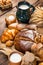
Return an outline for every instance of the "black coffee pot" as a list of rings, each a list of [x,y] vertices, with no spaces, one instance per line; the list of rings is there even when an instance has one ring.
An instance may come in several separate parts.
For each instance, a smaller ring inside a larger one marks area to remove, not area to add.
[[[25,23],[29,23],[30,17],[31,19],[31,14],[34,12],[35,8],[34,6],[29,3],[25,1],[22,1],[18,3],[17,8],[16,17],[19,22]],[[27,5],[28,7],[29,8],[25,9],[18,8],[22,5]]]

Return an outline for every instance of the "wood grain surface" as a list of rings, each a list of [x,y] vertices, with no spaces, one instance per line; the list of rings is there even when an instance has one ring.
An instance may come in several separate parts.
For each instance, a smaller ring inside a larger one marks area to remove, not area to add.
[[[13,6],[14,7],[10,10],[2,11],[0,9],[0,38],[2,34],[2,33],[6,27],[5,18],[7,14],[15,14],[15,13],[17,9],[15,7],[18,3],[18,2],[22,0],[12,0]],[[32,4],[36,2],[38,0],[33,0],[31,3],[31,0],[27,0],[28,2]],[[5,63],[1,64],[0,65],[8,65],[8,59]],[[38,1],[37,3],[39,3]]]

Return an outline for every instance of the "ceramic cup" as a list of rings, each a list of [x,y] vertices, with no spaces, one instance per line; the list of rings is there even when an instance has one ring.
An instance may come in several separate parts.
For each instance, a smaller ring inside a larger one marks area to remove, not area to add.
[[[25,1],[22,1],[18,3],[17,8],[16,16],[17,20],[23,23],[28,23],[31,17],[31,14],[34,12],[35,8],[34,6],[29,3]]]
[[[18,53],[13,52],[13,53],[10,54],[9,59],[9,65],[21,65],[21,60],[22,58],[20,54]]]

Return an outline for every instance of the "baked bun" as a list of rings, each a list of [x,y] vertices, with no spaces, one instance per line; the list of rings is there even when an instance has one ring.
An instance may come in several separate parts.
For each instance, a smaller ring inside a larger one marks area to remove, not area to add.
[[[7,25],[11,24],[16,22],[16,16],[12,14],[10,14],[6,16],[5,20]]]
[[[26,24],[21,24],[17,23],[13,23],[9,25],[8,28],[13,29],[11,28],[15,29],[14,28],[18,30],[21,30],[25,28],[26,26]]]
[[[6,46],[9,47],[11,47],[13,45],[13,41],[9,40],[6,42]]]
[[[43,35],[41,35],[41,43],[43,43]]]
[[[1,41],[4,42],[8,41],[9,40],[13,40],[15,36],[18,32],[18,30],[14,29],[7,29],[9,28],[5,29],[1,37]]]
[[[27,52],[26,52],[23,57],[22,60],[21,65],[36,65],[36,61],[35,56],[33,53]]]
[[[38,43],[36,44],[41,43],[41,39],[40,35],[39,35],[35,37],[35,43]]]
[[[11,28],[16,28],[17,30],[21,30],[27,28],[27,29],[36,30],[36,25],[31,25],[18,23],[13,23],[9,25],[8,28],[13,29]]]
[[[34,43],[31,48],[32,52],[40,58],[40,61],[43,61],[43,44],[41,43],[37,43],[39,44]]]
[[[12,1],[10,0],[0,0],[0,6],[4,11],[4,9],[8,9],[8,8],[12,7]]]
[[[34,30],[22,29],[24,30],[20,30],[22,31],[18,33],[15,38],[14,44],[16,49],[20,51],[24,52],[28,50],[31,50],[31,46],[33,45],[35,36],[36,36],[36,34]]]

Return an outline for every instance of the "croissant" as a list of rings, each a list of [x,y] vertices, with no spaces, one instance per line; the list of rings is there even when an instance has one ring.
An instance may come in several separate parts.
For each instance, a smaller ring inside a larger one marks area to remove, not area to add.
[[[13,23],[9,25],[8,28],[13,29],[11,28],[16,28],[18,30],[26,29],[27,27],[27,29],[36,30],[36,25],[31,25],[18,23]]]
[[[1,41],[4,42],[6,42],[8,40],[13,40],[15,36],[18,32],[18,30],[14,29],[7,29],[9,28],[5,29],[1,37]]]
[[[35,43],[40,43],[41,41],[40,36],[36,36],[35,39]]]
[[[25,28],[26,26],[26,24],[23,24],[13,23],[9,25],[8,28],[13,29],[11,28],[16,28],[17,30],[21,30]]]

